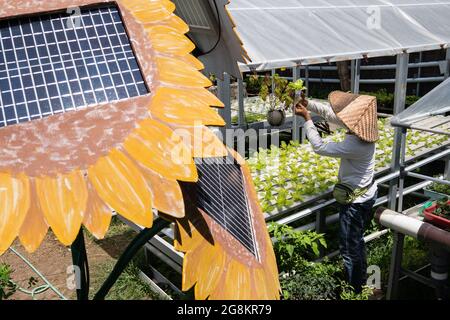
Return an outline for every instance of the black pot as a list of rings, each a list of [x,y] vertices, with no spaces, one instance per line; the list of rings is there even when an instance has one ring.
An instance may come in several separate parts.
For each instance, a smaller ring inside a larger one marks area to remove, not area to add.
[[[277,127],[283,125],[285,121],[286,115],[286,114],[284,110],[272,110],[267,113],[267,117],[268,123],[272,126]]]

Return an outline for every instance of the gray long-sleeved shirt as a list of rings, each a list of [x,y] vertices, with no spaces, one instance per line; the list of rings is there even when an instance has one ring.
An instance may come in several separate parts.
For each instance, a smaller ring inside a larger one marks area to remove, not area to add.
[[[364,141],[352,134],[347,133],[344,141],[336,143],[332,142],[327,143],[322,140],[312,120],[304,124],[307,136],[314,150],[317,154],[341,159],[338,177],[339,181],[343,183],[347,183],[355,187],[360,188],[365,187],[371,183],[374,178],[375,158],[375,153],[376,147],[375,143],[369,143]],[[309,101],[308,106],[308,110],[318,114],[327,121],[335,124],[341,127],[347,128],[338,118],[332,109],[331,106],[314,101]],[[377,190],[377,186],[375,182],[372,187],[362,196],[356,199],[353,203],[361,203],[369,200],[373,198]]]

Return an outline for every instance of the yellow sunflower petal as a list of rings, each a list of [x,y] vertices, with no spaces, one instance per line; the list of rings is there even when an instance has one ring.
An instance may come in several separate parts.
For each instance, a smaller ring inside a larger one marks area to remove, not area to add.
[[[182,290],[187,291],[193,287],[197,281],[197,272],[199,269],[199,263],[202,257],[203,253],[206,248],[211,245],[203,241],[194,251],[190,251],[185,254],[183,261],[182,284]]]
[[[189,222],[190,231],[190,235],[180,223],[181,222],[177,221],[176,226],[177,237],[174,242],[174,246],[177,251],[184,252],[191,252],[197,248],[201,244],[206,240],[201,235]]]
[[[217,290],[217,286],[222,275],[225,264],[225,254],[222,248],[218,245],[210,245],[204,250],[202,254],[198,263],[197,276],[198,280],[195,289],[195,298],[198,300],[204,300],[208,298],[214,290]]]
[[[177,181],[176,180],[168,179],[150,170],[146,169],[141,169],[142,173],[150,186],[152,190],[153,198],[153,207],[159,211],[176,218],[183,218],[185,215],[185,211],[182,191]]]
[[[216,290],[211,294],[210,299],[215,300],[247,300],[251,299],[251,276],[249,268],[239,262],[235,260],[231,259],[225,271],[225,280],[222,282],[223,286],[220,290]]]
[[[96,164],[90,167],[88,171],[88,176],[90,181],[100,197],[105,203],[127,219],[141,226],[147,227],[151,227],[153,222],[153,217],[151,201],[151,193],[141,173],[134,163],[121,152],[115,149],[107,156],[99,159]]]
[[[32,253],[37,250],[47,234],[48,228],[45,218],[39,205],[39,202],[36,194],[33,194],[32,198],[31,196],[30,206],[25,220],[20,228],[19,237],[21,243],[28,252]]]
[[[193,152],[193,158],[224,157],[228,155],[228,150],[220,140],[208,127],[204,126],[189,127],[187,126],[179,126],[177,127],[173,127],[175,132],[180,135],[185,143],[189,143]]]
[[[86,182],[82,172],[78,171],[65,175],[59,175],[55,178],[49,177],[36,178],[36,192],[38,196],[40,206],[48,224],[49,224],[56,236],[64,245],[70,245],[75,239],[80,229],[87,203],[87,194]]]
[[[197,69],[191,65],[179,59],[164,57],[160,56],[160,57],[155,58],[157,66],[158,80],[171,85],[185,87],[208,87],[212,85],[211,81],[201,73]]]
[[[85,214],[83,222],[84,226],[88,229],[90,233],[98,239],[103,239],[107,233],[112,217],[112,212],[110,208],[102,201],[96,192],[90,184],[88,190],[89,194],[88,199],[88,203]]]
[[[182,142],[181,138],[173,132],[170,128],[155,120],[148,119],[141,122],[139,128],[125,140],[124,147],[127,152],[131,156],[141,164],[169,179],[196,182],[198,179],[196,167],[192,158],[191,150]]]
[[[175,5],[171,1],[163,0],[124,0],[120,2],[128,9],[133,12],[133,16],[142,22],[161,20],[165,19],[173,13],[175,9]]]
[[[196,88],[198,89],[193,89],[189,90],[189,94],[202,101],[208,105],[211,106],[219,107],[223,108],[224,106],[223,102],[220,100],[212,93],[208,90],[204,88]]]
[[[264,270],[259,268],[256,268],[252,270],[252,282],[254,290],[254,297],[259,300],[269,300],[271,299],[267,283],[265,272]]]
[[[176,29],[166,26],[158,25],[160,26],[147,27],[146,29],[147,33],[151,40],[152,45],[155,50],[161,53],[178,56],[183,56],[187,55],[195,49],[195,46],[187,37],[180,33]]]
[[[205,102],[184,90],[172,88],[162,87],[155,92],[151,103],[150,110],[151,114],[164,122],[182,125],[191,126],[209,125],[212,126],[221,126],[226,125],[224,121],[216,111],[208,106]]]
[[[21,226],[26,217],[30,204],[30,190],[29,179],[24,175],[14,177],[10,174],[2,173],[0,175],[0,255],[6,251],[12,243],[18,234]]]
[[[193,67],[197,70],[203,70],[205,67],[203,63],[198,59],[191,54],[187,54],[182,56],[176,57],[179,59],[185,62]]]
[[[174,14],[173,14],[166,19],[162,21],[159,21],[159,24],[164,25],[170,26],[170,27],[175,29],[182,34],[185,34],[189,32],[189,26],[180,18]]]

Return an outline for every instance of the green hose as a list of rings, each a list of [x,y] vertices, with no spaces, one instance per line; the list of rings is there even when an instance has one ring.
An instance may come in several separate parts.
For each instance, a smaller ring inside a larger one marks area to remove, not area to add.
[[[43,275],[35,268],[33,264],[17,251],[12,247],[8,248],[20,258],[46,283],[47,284],[39,286],[30,290],[25,289],[17,285],[17,284],[13,282],[13,283],[17,288],[20,291],[31,296],[34,300],[36,295],[41,294],[49,289],[50,289],[56,293],[62,300],[67,300],[67,298],[53,285],[46,279],[44,275]]]

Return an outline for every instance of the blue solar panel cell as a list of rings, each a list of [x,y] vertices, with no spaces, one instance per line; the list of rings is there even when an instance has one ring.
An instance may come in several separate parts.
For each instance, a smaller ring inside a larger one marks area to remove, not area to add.
[[[40,118],[57,113],[84,108],[89,106],[147,94],[149,92],[143,78],[124,27],[119,11],[115,5],[109,5],[96,8],[88,8],[82,9],[78,26],[69,24],[69,16],[65,13],[54,13],[37,16],[0,21],[0,127]]]
[[[224,158],[215,158],[195,159],[196,164],[198,171],[199,179],[196,185],[197,189],[197,205],[216,222],[232,235],[237,240],[250,252],[255,256],[258,254],[255,242],[255,237],[244,186],[244,182],[240,166],[236,162],[231,156]]]

